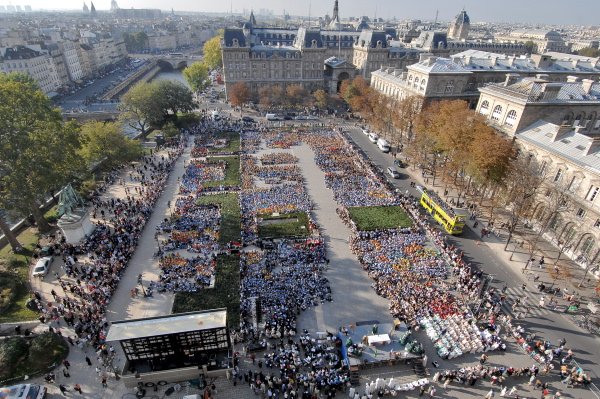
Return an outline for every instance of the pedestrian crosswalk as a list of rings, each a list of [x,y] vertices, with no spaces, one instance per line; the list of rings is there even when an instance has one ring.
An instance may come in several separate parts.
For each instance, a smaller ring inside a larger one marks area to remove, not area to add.
[[[541,293],[537,289],[536,284],[528,284],[524,290],[522,286],[509,287],[505,292],[506,298],[504,302],[504,308],[514,316],[522,314],[521,318],[538,317],[547,316],[555,313],[556,312],[548,308],[550,300],[549,296]],[[544,307],[540,307],[540,301],[543,296],[544,298]],[[514,305],[518,302],[517,306]]]

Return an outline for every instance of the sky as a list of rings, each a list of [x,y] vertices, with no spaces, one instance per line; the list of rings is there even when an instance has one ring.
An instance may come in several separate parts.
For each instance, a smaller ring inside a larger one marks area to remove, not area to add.
[[[600,12],[600,0],[420,0],[339,0],[340,17],[367,15],[386,18],[434,20],[437,9],[439,12],[439,21],[448,21],[464,7],[471,18],[471,22],[483,21],[496,22],[523,22],[557,24],[591,25],[600,23],[598,19]],[[234,12],[240,13],[245,9],[249,10],[270,9],[276,14],[282,14],[284,10],[291,15],[308,15],[310,1],[311,15],[318,16],[331,15],[334,0],[309,0],[299,1],[277,0],[224,0],[220,1],[198,0],[117,0],[120,8],[157,8],[165,10],[175,9],[184,11],[227,12],[232,8]],[[49,2],[45,0],[0,0],[0,4],[30,4],[34,10],[51,8],[56,9],[81,9],[84,0],[61,0],[57,2]],[[103,10],[109,9],[111,0],[94,0],[96,9]],[[89,6],[90,0],[85,0]]]

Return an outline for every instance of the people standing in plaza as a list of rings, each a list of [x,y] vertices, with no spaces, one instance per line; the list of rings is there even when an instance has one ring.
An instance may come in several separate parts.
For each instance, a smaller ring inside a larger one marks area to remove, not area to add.
[[[83,393],[82,394],[82,389],[80,385],[80,384],[76,383],[78,384],[75,384],[73,389],[77,392],[82,395]]]
[[[65,394],[69,391],[68,386],[64,385],[65,384],[60,384],[59,387],[59,389],[63,395],[67,395]]]

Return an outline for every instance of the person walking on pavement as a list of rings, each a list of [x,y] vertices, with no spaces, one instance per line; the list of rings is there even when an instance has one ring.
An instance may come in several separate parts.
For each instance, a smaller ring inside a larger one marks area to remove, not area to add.
[[[62,363],[63,363],[63,365],[67,368],[65,369],[69,369],[70,365],[70,362],[66,359],[64,359]]]
[[[434,398],[436,393],[436,390],[434,386],[431,386],[429,392],[429,396],[430,398]]]
[[[91,359],[87,356],[85,356],[85,360],[88,365],[88,366],[92,366],[92,362]]]
[[[491,390],[486,394],[485,399],[489,399],[493,398],[495,394],[494,393],[493,389],[489,389]]]
[[[108,377],[104,376],[102,378],[101,384],[102,382],[102,387],[105,388],[107,388],[107,378]]]
[[[539,268],[542,269],[545,263],[545,261],[544,256],[542,256],[539,261]]]
[[[82,395],[83,394],[82,391],[80,384],[76,383],[73,389],[77,392]]]
[[[64,377],[69,378],[70,376],[70,374],[67,368],[65,368],[67,367],[63,368],[63,373]]]
[[[62,384],[60,384],[59,387],[60,390],[63,395],[67,395],[65,394],[69,391],[67,386]]]

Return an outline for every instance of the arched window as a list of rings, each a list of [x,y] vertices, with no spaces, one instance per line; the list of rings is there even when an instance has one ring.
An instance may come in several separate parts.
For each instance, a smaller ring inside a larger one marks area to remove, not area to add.
[[[566,114],[563,119],[562,124],[565,125],[570,124],[571,116],[572,118],[571,114]]]
[[[584,240],[581,245],[580,251],[582,255],[587,255],[590,253],[594,246],[594,240],[592,236],[587,236]]]
[[[579,114],[575,119],[574,122],[572,126],[575,127],[579,126],[580,125],[582,120],[583,120],[583,114]]]
[[[486,99],[485,101],[483,101],[480,107],[480,113],[484,115],[488,115],[487,114],[489,110],[489,103]]]
[[[415,78],[415,79],[414,83],[413,88],[417,89],[419,85],[419,78]]]
[[[563,231],[562,241],[567,244],[571,242],[575,236],[577,232],[573,223],[572,223],[567,227],[566,227],[564,233]]]
[[[514,110],[512,110],[508,112],[505,124],[512,127],[516,123],[517,119],[517,112]]]
[[[447,82],[445,89],[445,93],[448,94],[453,92],[454,88],[454,82],[455,81],[451,80]]]
[[[560,226],[562,222],[562,219],[560,215],[559,214],[555,214],[549,224],[549,229],[555,232],[557,231]]]
[[[427,81],[425,80],[427,79],[422,79],[420,85],[420,91],[425,91]]]
[[[494,108],[491,118],[492,120],[496,121],[500,120],[500,118],[502,114],[502,106],[498,105]]]
[[[409,87],[412,83],[413,77],[412,75],[411,75],[409,75],[408,82]]]

